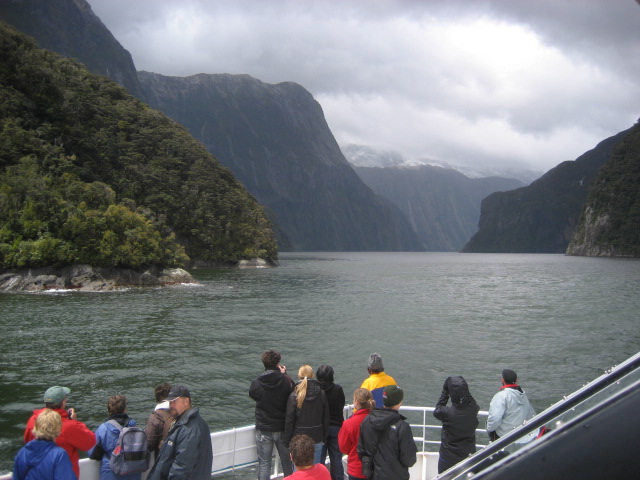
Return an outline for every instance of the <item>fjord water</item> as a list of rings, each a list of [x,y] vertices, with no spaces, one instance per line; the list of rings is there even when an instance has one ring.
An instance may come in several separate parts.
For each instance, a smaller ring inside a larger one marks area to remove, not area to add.
[[[367,356],[375,350],[382,355],[387,372],[404,388],[406,405],[434,405],[447,375],[464,375],[481,409],[487,409],[503,368],[514,368],[538,412],[640,350],[640,260],[543,255],[427,253],[283,253],[280,267],[272,269],[194,271],[199,285],[105,293],[60,292],[0,295],[2,338],[0,390],[0,472],[10,471],[30,411],[41,406],[43,392],[49,385],[66,385],[72,389],[69,403],[92,429],[105,420],[108,395],[127,394],[130,414],[143,425],[153,405],[153,385],[163,381],[186,384],[213,431],[253,422],[253,403],[247,394],[250,381],[261,371],[260,353],[269,348],[279,349],[293,377],[301,364],[331,364],[348,397],[365,377]]]

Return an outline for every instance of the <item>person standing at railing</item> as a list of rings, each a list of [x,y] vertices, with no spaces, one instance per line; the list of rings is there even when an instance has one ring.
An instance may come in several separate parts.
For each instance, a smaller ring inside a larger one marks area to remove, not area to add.
[[[362,474],[362,464],[358,455],[357,450],[358,442],[360,434],[360,427],[363,421],[375,407],[375,402],[369,390],[363,388],[359,388],[354,391],[353,400],[355,411],[349,419],[345,420],[338,434],[338,443],[341,452],[348,455],[347,468],[347,472],[350,480],[360,480],[366,478]]]
[[[375,480],[410,480],[409,468],[414,465],[417,459],[417,450],[410,425],[405,422],[406,418],[398,412],[403,400],[403,390],[396,385],[389,385],[383,389],[383,409],[376,408],[364,419],[361,425],[359,441],[357,451],[363,465],[362,472],[363,476]]]
[[[384,368],[381,356],[377,353],[372,353],[369,358],[367,370],[370,376],[362,382],[361,388],[365,388],[371,391],[377,407],[382,409],[383,405],[382,396],[384,388],[389,385],[396,385],[395,379],[384,372]]]
[[[256,378],[252,383],[249,390],[249,396],[256,402],[255,411],[256,430],[255,435],[258,460],[258,480],[269,480],[271,476],[273,447],[275,445],[279,455],[284,475],[290,475],[293,471],[293,465],[291,461],[287,444],[284,440],[285,418],[288,399],[294,388],[294,382],[286,372],[286,367],[280,364],[281,356],[279,352],[269,349],[262,354],[262,361],[265,371]]]
[[[175,419],[171,413],[169,403],[166,399],[172,385],[165,382],[156,386],[154,391],[156,402],[156,406],[146,422],[145,433],[147,437],[147,443],[149,451],[153,453],[155,458],[157,458],[161,446],[168,434],[170,427]]]
[[[94,433],[83,423],[77,420],[77,414],[74,408],[67,409],[67,398],[70,393],[70,388],[59,386],[54,386],[47,389],[44,395],[45,408],[34,410],[32,416],[28,421],[24,434],[24,442],[27,443],[35,438],[33,431],[36,420],[40,414],[50,409],[55,411],[60,415],[62,422],[62,428],[60,434],[55,440],[56,444],[64,449],[69,456],[75,475],[79,478],[80,474],[79,459],[79,451],[89,451],[96,444],[96,438]]]
[[[509,368],[502,371],[502,385],[499,391],[495,394],[490,403],[486,429],[489,435],[490,440],[493,441],[503,436],[522,424],[536,415],[535,411],[531,405],[525,392],[517,383],[517,373]],[[532,439],[528,437],[525,441]]]
[[[19,451],[15,458],[12,480],[42,479],[55,480],[73,480],[77,478],[74,472],[68,455],[65,450],[58,446],[54,442],[61,432],[62,426],[62,420],[60,414],[54,410],[50,409],[41,413],[35,420],[33,431],[34,438]]]
[[[324,464],[328,453],[330,461],[330,471],[332,480],[344,480],[344,470],[342,462],[342,455],[338,443],[338,436],[344,421],[343,413],[345,404],[345,397],[343,389],[340,385],[334,383],[334,371],[332,367],[328,365],[320,365],[316,372],[316,376],[321,388],[325,393],[329,407],[330,420],[328,437],[326,442],[322,449],[320,463]]]
[[[148,475],[147,480],[210,480],[213,457],[212,450],[211,433],[208,425],[201,416],[198,408],[192,405],[190,392],[184,385],[173,385],[167,397],[170,405],[170,411],[177,418],[172,426],[155,462]]]
[[[313,368],[309,365],[302,365],[297,372],[300,380],[296,385],[294,391],[288,398],[285,422],[284,440],[288,444],[294,435],[307,435],[315,441],[315,462],[319,464],[323,445],[327,442],[330,421],[329,406],[324,392],[314,377]]]
[[[472,454],[476,452],[476,442],[475,431],[479,424],[477,416],[479,407],[470,393],[466,380],[461,376],[452,376],[445,380],[440,398],[433,413],[434,417],[443,422],[439,452],[438,473],[441,473]],[[446,406],[450,398],[452,405]]]

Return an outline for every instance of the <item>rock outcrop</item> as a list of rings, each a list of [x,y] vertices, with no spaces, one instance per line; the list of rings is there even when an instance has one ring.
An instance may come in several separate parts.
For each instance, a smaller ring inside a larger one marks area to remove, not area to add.
[[[150,268],[143,271],[136,271],[128,269],[114,269],[93,267],[86,265],[75,265],[62,268],[45,267],[18,271],[18,270],[0,273],[0,291],[9,292],[34,292],[50,290],[105,291],[136,287],[157,287],[191,283],[195,283],[193,277],[185,270],[177,268],[159,270],[155,268]]]

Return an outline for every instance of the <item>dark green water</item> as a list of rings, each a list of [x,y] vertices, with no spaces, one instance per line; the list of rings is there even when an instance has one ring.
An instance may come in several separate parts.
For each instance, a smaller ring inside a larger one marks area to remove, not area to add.
[[[514,368],[538,412],[640,349],[640,260],[583,258],[556,255],[496,255],[417,253],[311,253],[283,255],[279,269],[196,271],[197,286],[105,293],[1,294],[0,472],[9,471],[21,442],[23,427],[32,409],[40,407],[45,388],[57,384],[71,387],[70,405],[77,409],[79,418],[95,429],[105,418],[107,396],[120,393],[129,396],[129,413],[143,425],[153,405],[153,386],[162,381],[186,384],[213,431],[253,422],[253,404],[247,395],[249,383],[261,370],[260,353],[272,347],[282,351],[283,361],[294,375],[301,364],[331,364],[348,397],[366,375],[366,359],[373,350],[381,353],[387,370],[406,391],[406,405],[434,405],[446,375],[464,375],[481,409],[487,409],[504,367]]]

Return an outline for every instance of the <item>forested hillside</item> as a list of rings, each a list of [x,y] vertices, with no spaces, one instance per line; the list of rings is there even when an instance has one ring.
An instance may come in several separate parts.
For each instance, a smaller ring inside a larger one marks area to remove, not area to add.
[[[569,255],[610,256],[627,256],[640,257],[640,123],[637,123],[630,132],[615,148],[610,159],[601,169],[596,180],[592,183],[577,231],[567,250]]]
[[[34,42],[4,23],[0,24],[0,268],[13,268],[84,263],[98,266],[139,267],[156,264],[168,266],[198,263],[233,263],[242,258],[261,257],[276,260],[277,252],[270,225],[261,208],[225,168],[179,125],[130,95],[123,88],[107,78],[91,74],[81,64],[37,47]]]

